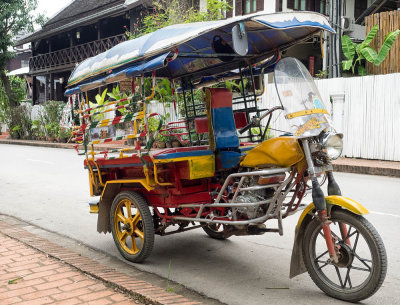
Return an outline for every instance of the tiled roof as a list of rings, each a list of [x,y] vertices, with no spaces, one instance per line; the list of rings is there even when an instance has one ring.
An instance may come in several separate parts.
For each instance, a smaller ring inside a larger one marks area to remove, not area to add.
[[[122,11],[126,8],[124,7],[125,0],[76,0],[52,18],[39,30],[33,33],[26,35],[16,42],[16,45],[30,42],[51,36],[55,34],[83,24],[92,22],[98,18],[99,14],[108,12],[111,14],[119,10]]]

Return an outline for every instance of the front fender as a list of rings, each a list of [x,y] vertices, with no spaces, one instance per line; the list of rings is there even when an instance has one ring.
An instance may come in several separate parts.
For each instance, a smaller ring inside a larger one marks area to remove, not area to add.
[[[310,203],[304,210],[300,216],[295,230],[295,237],[292,252],[290,271],[290,279],[306,271],[305,265],[304,264],[302,252],[303,252],[303,239],[306,227],[312,220],[314,216],[315,212],[315,207],[313,203]],[[339,196],[333,195],[335,196],[326,196],[325,199],[327,204],[328,214],[329,216],[332,207],[337,206],[348,210],[355,214],[362,215],[368,214],[369,212],[366,208],[359,203],[347,197]]]

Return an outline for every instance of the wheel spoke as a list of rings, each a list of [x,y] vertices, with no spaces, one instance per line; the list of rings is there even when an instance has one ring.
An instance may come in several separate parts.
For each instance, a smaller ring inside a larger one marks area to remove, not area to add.
[[[358,231],[357,234],[354,244],[354,245],[352,250],[354,254],[356,252],[356,248],[357,246],[360,233]]]
[[[358,232],[357,230],[352,233],[350,233],[352,228],[351,225],[348,232],[348,234],[345,239],[342,240],[345,241],[349,239],[351,238],[349,237],[351,237]]]
[[[116,216],[118,221],[120,221],[124,223],[124,224],[126,223],[126,219],[122,212],[120,211],[119,211]]]
[[[349,288],[352,288],[352,282],[351,284],[350,274],[351,266],[349,266],[346,274],[344,285],[345,288],[346,286],[347,281],[349,284]]]
[[[139,210],[135,215],[132,220],[133,225],[136,226],[139,220],[141,220],[141,219],[140,215]]]
[[[328,251],[327,249],[325,252],[324,252],[316,258],[315,257],[315,261],[318,261],[319,259],[320,258],[329,252]]]
[[[137,228],[134,230],[134,232],[143,242],[144,238],[144,233]]]
[[[360,256],[355,253],[354,252],[354,256],[358,258],[358,260],[360,260],[362,264],[366,266],[367,267],[369,271],[371,271],[371,267],[365,262],[369,262],[373,263],[372,262],[371,260],[361,258]]]
[[[323,265],[318,267],[318,270],[320,270],[326,266],[329,265],[327,262],[322,262],[321,260],[321,263],[325,263]]]
[[[137,246],[136,243],[135,237],[132,233],[131,237],[132,245],[131,250],[135,253],[137,253],[139,251]]]
[[[126,240],[129,235],[127,231],[123,231],[125,232],[121,232],[123,233],[121,234],[119,239],[122,244],[125,244],[126,242]]]
[[[128,218],[131,218],[132,217],[131,208],[131,202],[127,200],[125,203],[125,205],[127,209],[127,214]]]
[[[370,272],[371,270],[366,269],[358,267],[352,266],[351,267],[351,268],[357,270],[361,271]]]
[[[345,287],[343,283],[341,275],[338,267],[336,266],[335,265],[336,272],[338,276],[340,284],[342,288],[346,288]]]

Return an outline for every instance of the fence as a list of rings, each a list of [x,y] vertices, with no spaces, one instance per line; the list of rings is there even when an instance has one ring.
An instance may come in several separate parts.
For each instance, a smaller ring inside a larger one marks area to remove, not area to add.
[[[331,108],[333,123],[336,129],[344,134],[344,148],[343,155],[347,157],[400,161],[400,91],[398,87],[400,83],[400,73],[384,75],[375,75],[360,77],[327,79],[316,81],[318,87],[326,106]],[[278,99],[274,85],[268,84],[262,107],[269,107],[279,105]],[[274,115],[271,127],[281,131],[271,130],[275,135],[279,135],[282,131],[289,131],[289,127],[283,115]],[[344,94],[344,101],[337,97]]]
[[[379,30],[376,35],[374,39],[371,43],[371,47],[379,52],[385,37],[390,31],[394,31],[400,28],[400,11],[391,11],[370,15],[365,18],[366,30],[366,34],[377,24],[379,24]],[[367,68],[368,74],[386,74],[391,73],[400,72],[400,38],[398,37],[392,47],[387,57],[380,66],[376,66],[370,63],[367,63]]]

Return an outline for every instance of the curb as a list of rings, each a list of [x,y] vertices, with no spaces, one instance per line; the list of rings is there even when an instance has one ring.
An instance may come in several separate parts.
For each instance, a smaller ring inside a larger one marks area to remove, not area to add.
[[[102,282],[106,285],[120,290],[134,299],[146,304],[163,305],[198,305],[202,303],[190,300],[181,295],[172,292],[168,292],[162,288],[141,280],[138,280],[126,274],[106,266],[87,257],[62,247],[44,238],[40,237],[25,230],[9,224],[4,221],[0,220],[0,233],[1,233],[53,258],[70,266],[85,274],[90,276]]]
[[[359,174],[374,175],[383,176],[396,177],[400,177],[400,169],[394,168],[379,167],[354,165],[340,164],[333,164],[333,167],[334,171],[340,172],[353,173]]]
[[[394,177],[400,177],[400,162],[392,161],[369,160],[365,159],[340,158],[332,163],[334,171],[359,174],[374,175]],[[56,148],[69,149],[73,149],[75,144],[69,143],[53,143],[41,141],[20,140],[0,139],[0,144],[9,144]],[[109,144],[105,145],[96,145],[96,151],[101,151],[105,150],[123,148],[128,146],[117,144]],[[83,145],[78,148],[83,150]]]
[[[21,140],[0,139],[0,144],[24,145],[27,146],[44,147],[53,148],[70,149],[74,149],[74,143],[63,143],[39,141]],[[109,144],[107,145],[96,145],[95,150],[98,151],[113,149],[129,147],[130,146],[126,146],[118,144]],[[78,149],[83,150],[83,145],[79,145]]]

